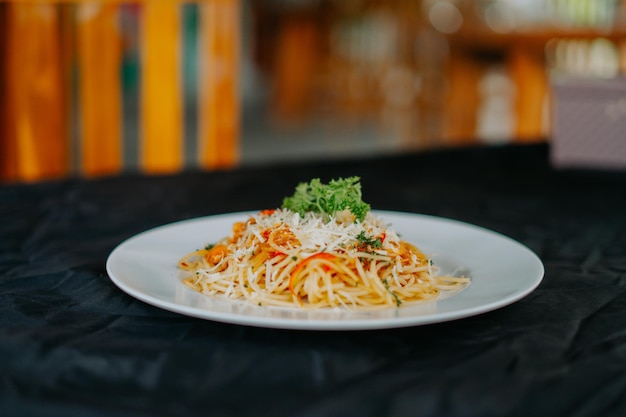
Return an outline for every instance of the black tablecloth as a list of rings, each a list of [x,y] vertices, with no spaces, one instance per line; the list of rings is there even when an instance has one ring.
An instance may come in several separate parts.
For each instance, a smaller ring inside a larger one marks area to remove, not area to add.
[[[551,169],[547,145],[523,145],[487,148],[472,148],[350,160],[249,167],[231,171],[147,177],[136,175],[94,180],[76,179],[32,185],[4,185],[0,189],[0,415],[5,416],[373,416],[626,416],[626,174],[611,172],[556,171]],[[499,310],[451,322],[391,330],[332,332],[280,330],[232,325],[188,317],[152,307],[120,291],[106,275],[105,262],[113,247],[136,233],[169,222],[218,213],[276,207],[300,180],[360,175],[365,199],[375,208],[428,214],[461,220],[497,231],[523,243],[540,256],[546,268],[544,280],[536,290],[520,301]]]

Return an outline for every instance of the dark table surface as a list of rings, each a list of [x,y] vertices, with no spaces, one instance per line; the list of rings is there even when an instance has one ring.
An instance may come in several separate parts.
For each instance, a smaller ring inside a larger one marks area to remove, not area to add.
[[[0,186],[0,416],[362,416],[626,416],[626,173],[592,171],[558,171],[551,168],[547,145],[523,145],[486,148],[471,148],[362,159],[250,167],[224,172],[191,172],[170,176],[127,175],[108,179],[86,180],[75,179],[30,185]],[[365,199],[376,209],[414,212],[461,220],[502,233],[526,245],[543,260],[546,277],[534,292],[512,305],[484,314],[446,323],[387,330],[340,332],[281,330],[231,325],[179,315],[140,302],[118,289],[106,275],[105,261],[114,247],[134,234],[164,223],[219,213],[277,207],[299,181],[360,175]]]

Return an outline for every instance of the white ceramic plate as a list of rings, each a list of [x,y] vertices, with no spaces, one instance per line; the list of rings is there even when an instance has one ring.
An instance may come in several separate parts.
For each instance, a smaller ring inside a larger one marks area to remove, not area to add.
[[[235,301],[202,295],[181,284],[180,273],[176,266],[179,258],[191,251],[229,235],[234,222],[244,220],[254,212],[226,214],[181,221],[143,232],[125,241],[113,250],[107,261],[106,268],[111,280],[126,293],[149,304],[181,314],[221,322],[262,327],[313,330],[360,330],[405,327],[453,320],[488,312],[518,301],[537,287],[543,278],[544,270],[542,262],[533,252],[516,241],[487,229],[448,219],[400,212],[376,211],[404,239],[416,245],[432,258],[443,274],[462,274],[471,276],[471,284],[461,292],[445,299],[418,305],[374,311],[352,311],[344,309],[321,309],[312,311],[295,308],[256,306],[243,301]]]

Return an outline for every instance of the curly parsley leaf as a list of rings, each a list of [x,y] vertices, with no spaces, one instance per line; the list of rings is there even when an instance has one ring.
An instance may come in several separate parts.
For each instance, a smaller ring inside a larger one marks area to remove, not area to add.
[[[360,181],[360,177],[354,177],[334,179],[327,184],[322,183],[319,178],[312,179],[309,183],[302,183],[298,184],[293,195],[284,199],[282,207],[297,212],[302,215],[309,211],[325,214],[332,216],[336,213],[345,210],[349,210],[355,217],[358,221],[363,221],[370,209],[370,205],[363,202]]]

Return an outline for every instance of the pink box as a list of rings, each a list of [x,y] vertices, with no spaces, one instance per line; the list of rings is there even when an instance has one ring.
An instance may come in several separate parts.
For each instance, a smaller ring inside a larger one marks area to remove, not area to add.
[[[621,170],[626,168],[626,78],[616,79],[564,79],[553,82],[553,100],[551,158],[553,165],[560,168],[583,168]]]

